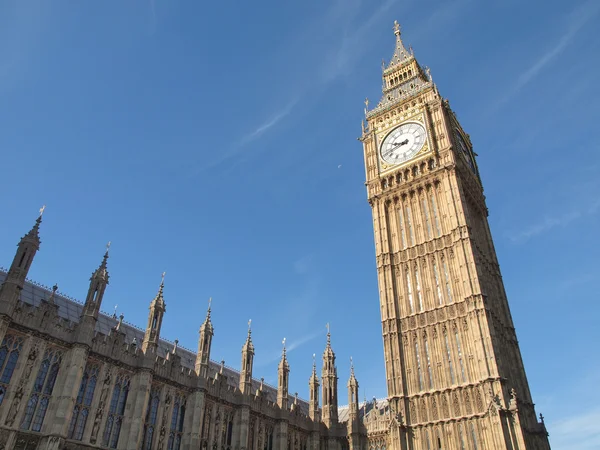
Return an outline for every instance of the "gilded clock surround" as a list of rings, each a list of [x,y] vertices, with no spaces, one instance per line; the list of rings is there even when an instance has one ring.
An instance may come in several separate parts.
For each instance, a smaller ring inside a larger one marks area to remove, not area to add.
[[[417,107],[411,111],[411,116],[400,115],[398,120],[391,121],[391,125],[381,129],[376,136],[379,149],[379,160],[380,172],[383,173],[398,169],[400,167],[415,161],[421,159],[429,153],[431,148],[430,143],[430,136],[431,134],[423,112]],[[387,136],[394,132],[394,130],[406,123],[410,123],[411,122],[416,122],[421,124],[425,129],[425,140],[424,144],[420,150],[408,160],[397,164],[386,163],[382,156],[382,146]]]

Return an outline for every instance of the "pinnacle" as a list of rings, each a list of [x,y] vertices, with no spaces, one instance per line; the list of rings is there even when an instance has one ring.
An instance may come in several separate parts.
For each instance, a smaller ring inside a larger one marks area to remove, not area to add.
[[[32,228],[22,239],[26,239],[36,241],[37,241],[39,245],[39,227],[42,221],[42,216],[45,209],[45,205],[40,209],[40,213],[38,217],[35,222],[34,226]]]
[[[400,26],[396,20],[394,23],[394,33],[396,37],[396,45],[394,53],[387,67],[389,69],[404,62],[412,57],[412,52],[407,51],[402,41],[401,36]]]

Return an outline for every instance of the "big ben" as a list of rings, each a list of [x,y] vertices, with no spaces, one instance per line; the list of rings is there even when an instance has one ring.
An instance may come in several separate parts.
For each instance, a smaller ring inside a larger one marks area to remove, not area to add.
[[[381,101],[371,109],[367,108],[361,139],[364,149],[368,201],[372,208],[388,399],[398,427],[397,438],[389,438],[393,449],[506,449],[517,450],[550,448],[544,423],[537,420],[487,218],[488,212],[474,150],[468,134],[462,128],[448,101],[441,96],[429,73],[403,45],[399,24],[395,23],[396,47],[391,61],[383,67],[383,91]]]

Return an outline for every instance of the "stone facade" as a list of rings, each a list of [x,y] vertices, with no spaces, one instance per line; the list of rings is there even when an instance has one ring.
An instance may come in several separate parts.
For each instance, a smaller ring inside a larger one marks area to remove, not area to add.
[[[210,306],[199,333],[198,349],[195,353],[159,337],[166,304],[163,294],[164,278],[155,297],[150,303],[148,323],[144,330],[123,322],[123,317],[109,316],[99,311],[108,282],[108,250],[92,275],[86,301],[80,303],[59,293],[56,286],[50,290],[25,278],[40,246],[39,232],[41,215],[31,230],[20,241],[12,265],[8,270],[0,269],[0,449],[85,449],[100,448],[164,450],[191,449],[290,450],[353,450],[366,448],[367,432],[360,419],[374,407],[369,402],[360,409],[357,401],[358,384],[353,374],[349,382],[351,406],[337,407],[337,371],[329,334],[323,357],[322,384],[316,373],[316,364],[310,377],[311,397],[308,402],[288,394],[289,367],[284,346],[278,372],[278,387],[270,386],[252,376],[254,349],[250,329],[242,350],[242,360],[239,372],[209,359],[213,335]],[[325,400],[323,409],[319,404],[321,383]]]
[[[399,434],[387,436],[394,449],[550,449],[545,426],[536,417],[487,219],[488,211],[472,145],[446,100],[441,97],[428,69],[423,69],[402,43],[399,24],[395,23],[396,46],[391,62],[383,68],[383,96],[371,111],[367,99],[361,139],[364,149],[368,199],[373,216],[388,397],[390,412],[399,425]]]
[[[367,110],[361,139],[364,149],[368,196],[373,212],[388,398],[360,403],[353,367],[347,384],[348,404],[339,407],[336,359],[328,332],[320,379],[315,362],[309,381],[309,401],[288,394],[289,369],[284,343],[276,388],[253,377],[254,348],[250,328],[242,350],[240,372],[209,359],[214,333],[210,308],[200,329],[196,353],[161,338],[161,325],[166,309],[162,281],[150,306],[147,326],[144,330],[123,322],[123,317],[109,316],[100,311],[108,280],[108,250],[92,275],[86,300],[82,303],[26,279],[40,243],[39,230],[42,216],[20,241],[10,269],[0,271],[0,450],[66,449],[177,450],[181,449],[240,450],[320,450],[549,449],[545,427],[536,418],[487,221],[487,208],[472,146],[446,100],[442,99],[429,74],[404,47],[396,25],[396,48],[391,62],[384,70],[384,97],[374,109]],[[410,137],[389,143],[388,136],[408,122],[423,133]],[[404,152],[403,146],[409,142],[416,153]],[[380,155],[385,147],[394,161]]]

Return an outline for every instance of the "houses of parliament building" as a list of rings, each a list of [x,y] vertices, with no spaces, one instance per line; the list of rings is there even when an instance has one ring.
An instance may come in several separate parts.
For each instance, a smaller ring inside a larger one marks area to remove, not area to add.
[[[269,386],[253,375],[254,348],[250,330],[242,348],[239,372],[210,359],[213,333],[210,306],[200,330],[196,353],[161,338],[161,326],[166,308],[163,292],[164,279],[150,304],[147,326],[142,330],[100,311],[109,281],[107,251],[91,278],[83,304],[27,279],[28,273],[40,245],[41,215],[20,241],[10,269],[0,271],[0,449],[31,450],[93,449],[150,450],[545,450],[550,448],[545,425],[536,416],[487,219],[487,208],[472,143],[445,99],[441,96],[429,73],[404,46],[397,22],[394,27],[396,42],[392,59],[383,68],[383,93],[380,102],[370,110],[368,101],[360,139],[363,144],[368,202],[372,209],[387,389],[386,399],[359,403],[357,381],[352,370],[347,385],[347,404],[341,406],[335,357],[328,333],[320,369],[315,363],[309,381],[308,402],[289,394],[289,368],[284,347],[279,364],[277,386]]]

